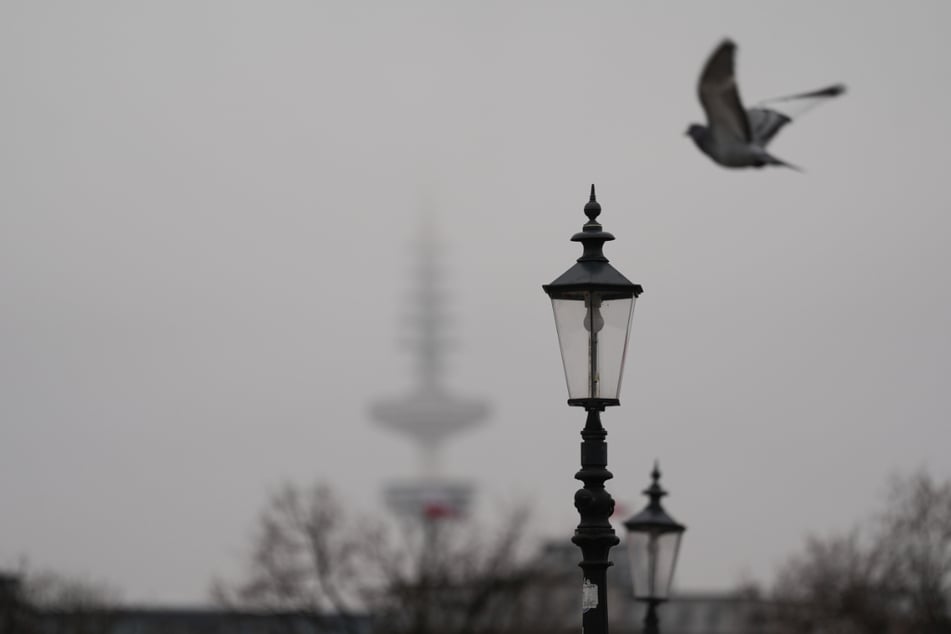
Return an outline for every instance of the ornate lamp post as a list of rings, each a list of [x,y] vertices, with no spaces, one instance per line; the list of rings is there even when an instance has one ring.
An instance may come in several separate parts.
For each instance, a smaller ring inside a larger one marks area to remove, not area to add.
[[[630,559],[634,593],[636,599],[647,604],[643,630],[645,634],[659,634],[659,622],[656,612],[657,606],[667,600],[677,560],[681,540],[686,527],[669,516],[661,505],[661,500],[667,493],[659,483],[661,474],[656,463],[652,472],[652,484],[643,492],[649,499],[648,506],[624,522],[627,532],[627,547]]]
[[[583,630],[586,634],[608,634],[606,571],[610,565],[609,550],[620,542],[609,522],[614,509],[614,500],[604,487],[604,482],[613,476],[607,469],[606,431],[601,423],[600,414],[607,406],[619,405],[619,393],[629,331],[636,297],[643,291],[642,287],[631,282],[613,267],[603,253],[603,244],[615,237],[604,231],[597,220],[601,210],[592,184],[590,199],[583,209],[589,220],[570,240],[582,243],[583,253],[575,265],[543,289],[551,298],[568,390],[568,405],[586,408],[587,420],[581,435],[581,470],[574,476],[585,484],[575,495],[575,504],[581,519],[572,540],[582,550],[583,590],[582,596]]]

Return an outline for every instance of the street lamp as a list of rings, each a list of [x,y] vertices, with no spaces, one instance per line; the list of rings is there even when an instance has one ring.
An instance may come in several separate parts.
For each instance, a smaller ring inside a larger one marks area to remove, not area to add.
[[[659,634],[659,622],[656,612],[657,606],[667,600],[677,560],[681,540],[686,527],[669,516],[662,506],[661,498],[668,494],[659,483],[661,474],[656,463],[652,472],[652,484],[643,492],[649,499],[648,506],[624,522],[627,532],[627,548],[629,555],[635,599],[647,604],[644,626],[644,634]]]
[[[583,209],[589,220],[570,240],[582,243],[583,253],[575,265],[543,289],[551,298],[568,391],[568,405],[586,408],[587,420],[581,435],[581,470],[574,476],[585,484],[575,495],[575,504],[581,519],[572,540],[582,551],[581,567],[583,571],[582,609],[583,631],[587,634],[608,634],[606,572],[610,565],[609,552],[619,541],[609,521],[614,509],[614,500],[604,487],[604,482],[613,476],[606,468],[607,458],[606,432],[600,421],[600,413],[607,406],[619,405],[619,393],[628,337],[635,300],[644,289],[630,281],[610,265],[602,250],[604,242],[614,240],[614,236],[604,231],[597,220],[601,210],[592,184],[590,199]]]

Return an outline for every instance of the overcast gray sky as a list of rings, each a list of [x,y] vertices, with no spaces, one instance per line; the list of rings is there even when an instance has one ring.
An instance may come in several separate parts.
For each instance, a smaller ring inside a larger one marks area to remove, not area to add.
[[[492,400],[494,419],[448,447],[447,464],[481,484],[481,518],[519,498],[532,501],[541,531],[567,537],[578,521],[572,503],[583,413],[568,406],[549,302],[540,288],[573,263],[589,184],[597,183],[613,264],[647,290],[637,305],[620,407],[606,412],[614,496],[629,509],[638,506],[653,458],[663,461],[671,514],[689,525],[678,575],[681,588],[726,588],[745,576],[765,581],[808,532],[846,528],[876,506],[889,473],[927,466],[939,478],[951,477],[949,194],[951,4],[940,2],[652,3],[624,2],[118,2],[0,3],[0,566],[19,561],[108,581],[136,601],[202,601],[211,576],[236,573],[264,497],[282,481],[331,480],[358,511],[374,512],[384,480],[414,473],[411,447],[368,420],[367,404],[408,386],[409,359],[399,350],[418,210],[426,203],[440,210],[458,341],[449,381],[460,393]],[[807,170],[726,171],[713,165],[682,135],[689,122],[702,120],[694,85],[705,56],[727,34],[738,42],[741,91],[747,102],[844,80],[851,92],[782,131],[772,149]]]

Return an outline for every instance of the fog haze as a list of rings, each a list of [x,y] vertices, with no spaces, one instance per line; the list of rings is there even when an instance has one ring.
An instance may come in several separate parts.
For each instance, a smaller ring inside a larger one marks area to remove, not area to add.
[[[569,407],[549,302],[541,290],[581,254],[569,237],[581,227],[589,186],[596,183],[612,264],[646,289],[636,308],[620,406],[606,411],[612,495],[630,512],[639,507],[653,459],[661,459],[670,513],[689,526],[677,573],[680,588],[726,589],[745,577],[765,581],[806,534],[849,527],[876,506],[890,473],[925,467],[949,479],[951,335],[948,150],[951,140],[951,43],[945,33],[951,6],[940,2],[711,3],[441,2],[88,2],[0,4],[0,568],[20,561],[105,580],[133,601],[203,602],[211,576],[237,575],[258,509],[281,481],[329,481],[356,512],[379,513],[383,482],[415,472],[413,447],[370,421],[369,403],[412,386],[411,360],[401,343],[412,294],[413,244],[423,208],[437,211],[455,335],[447,381],[458,393],[491,401],[492,421],[447,445],[446,469],[480,484],[478,516],[484,521],[520,500],[533,505],[537,533],[567,539],[578,520],[572,505],[583,412]],[[784,128],[771,147],[776,155],[807,170],[726,171],[709,162],[683,134],[690,122],[703,120],[694,86],[704,58],[725,35],[737,40],[740,89],[746,103],[843,81],[850,92]]]

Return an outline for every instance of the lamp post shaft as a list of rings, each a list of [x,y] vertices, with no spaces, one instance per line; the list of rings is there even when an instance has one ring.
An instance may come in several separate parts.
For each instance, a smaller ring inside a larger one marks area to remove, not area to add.
[[[659,619],[657,615],[656,608],[659,603],[659,601],[652,600],[648,602],[644,621],[643,634],[660,634],[659,623]]]
[[[581,433],[581,469],[574,477],[585,485],[575,493],[575,504],[581,519],[572,540],[582,550],[583,590],[582,610],[583,630],[585,634],[608,634],[606,571],[613,564],[609,559],[609,550],[620,542],[609,520],[614,510],[615,502],[604,486],[604,482],[614,476],[607,469],[607,455],[606,430],[602,427],[599,408],[589,408],[586,424]]]

